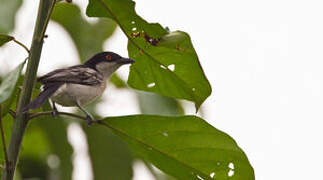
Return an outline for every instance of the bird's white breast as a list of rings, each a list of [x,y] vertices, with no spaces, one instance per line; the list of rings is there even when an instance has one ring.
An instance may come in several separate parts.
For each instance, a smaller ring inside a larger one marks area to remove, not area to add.
[[[55,92],[51,98],[53,101],[61,105],[66,106],[75,106],[77,101],[82,105],[88,104],[96,98],[102,95],[106,87],[106,83],[102,83],[104,84],[93,86],[77,84],[64,84]]]

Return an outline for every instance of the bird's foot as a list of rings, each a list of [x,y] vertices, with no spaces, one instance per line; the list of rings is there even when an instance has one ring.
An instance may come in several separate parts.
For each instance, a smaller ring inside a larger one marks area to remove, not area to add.
[[[86,118],[87,124],[88,126],[92,125],[92,124],[94,121],[93,117],[89,115],[87,115]]]
[[[54,109],[51,113],[52,117],[54,118],[58,116],[59,112],[58,113],[57,109]]]

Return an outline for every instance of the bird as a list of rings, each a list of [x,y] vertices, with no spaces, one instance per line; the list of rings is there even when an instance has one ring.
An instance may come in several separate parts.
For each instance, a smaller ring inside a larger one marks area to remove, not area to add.
[[[37,81],[41,83],[43,89],[37,97],[21,110],[25,112],[41,107],[48,99],[51,99],[53,110],[52,115],[54,116],[58,114],[56,103],[66,107],[75,106],[79,108],[86,116],[87,124],[89,125],[94,121],[93,117],[83,106],[100,97],[106,88],[107,81],[116,70],[123,65],[135,63],[133,59],[121,57],[121,56],[113,52],[107,51],[98,53],[92,57],[83,64],[55,70],[48,73],[38,78]]]

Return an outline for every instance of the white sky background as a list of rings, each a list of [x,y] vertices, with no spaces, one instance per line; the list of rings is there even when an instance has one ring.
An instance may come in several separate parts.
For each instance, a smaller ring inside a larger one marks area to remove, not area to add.
[[[137,13],[150,22],[158,22],[172,30],[183,30],[190,34],[194,45],[206,74],[213,88],[212,96],[208,98],[203,106],[206,112],[206,120],[216,127],[232,136],[246,153],[255,170],[256,180],[284,180],[323,179],[321,171],[323,145],[322,141],[323,99],[321,85],[323,81],[323,23],[323,2],[318,0],[297,1],[287,0],[274,0],[270,1],[256,0],[238,0],[224,1],[206,0],[198,1],[176,0],[137,0]],[[45,43],[40,66],[40,75],[56,68],[76,64],[77,58],[74,45],[67,40],[67,34],[56,24],[50,23],[47,33],[49,37]],[[120,115],[138,113],[136,102],[132,101],[126,108],[123,97],[128,97],[133,100],[133,94],[128,92],[116,92],[111,86],[105,94],[104,99],[113,99],[113,105],[108,103],[99,105],[103,115]],[[17,29],[13,34],[20,40],[29,45],[31,40],[37,6],[39,2],[26,1],[18,16]],[[5,48],[0,48],[0,60],[3,64],[0,68],[0,73],[3,74],[23,60],[26,52],[9,43]],[[115,51],[127,57],[125,36],[118,30],[113,37],[105,44],[105,49]],[[125,76],[129,68],[125,67],[119,71]],[[116,94],[121,95],[123,98],[112,97]],[[81,5],[86,6],[87,1],[83,1]],[[137,174],[136,179],[144,179]]]

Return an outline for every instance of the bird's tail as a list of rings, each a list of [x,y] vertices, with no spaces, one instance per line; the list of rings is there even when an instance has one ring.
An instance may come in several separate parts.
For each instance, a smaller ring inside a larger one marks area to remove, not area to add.
[[[28,105],[24,107],[22,111],[25,112],[31,109],[36,109],[42,106],[48,98],[52,96],[61,85],[62,84],[53,84],[53,85],[45,86],[43,91],[31,102]]]

